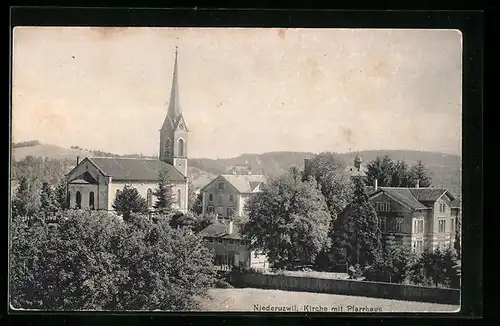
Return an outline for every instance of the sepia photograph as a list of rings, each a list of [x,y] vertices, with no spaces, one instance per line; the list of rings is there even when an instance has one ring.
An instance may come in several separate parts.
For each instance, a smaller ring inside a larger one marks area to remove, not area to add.
[[[371,313],[455,313],[461,310],[462,203],[462,35],[459,30],[437,29],[85,27],[16,26],[12,33],[9,258],[9,307],[16,311],[204,312]]]

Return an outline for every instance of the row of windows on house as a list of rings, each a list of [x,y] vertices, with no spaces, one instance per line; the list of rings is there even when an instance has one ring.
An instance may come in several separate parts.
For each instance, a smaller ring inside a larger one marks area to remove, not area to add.
[[[147,203],[148,207],[152,207],[153,205],[153,191],[150,187],[147,191]],[[180,207],[181,203],[181,191],[182,190],[178,189],[175,197],[176,201],[176,202]],[[119,190],[118,188],[116,191],[116,196],[118,196],[121,192],[120,188]]]
[[[385,212],[389,212],[390,210],[390,203],[388,202],[376,202],[375,205],[375,209],[376,211]],[[439,212],[442,213],[446,212],[446,204],[444,203],[440,203],[439,206]]]
[[[415,253],[422,253],[424,250],[424,244],[423,240],[412,241],[412,252]],[[451,242],[447,243],[443,241],[439,241],[441,242],[437,242],[437,246],[440,247],[445,247],[446,245],[450,246],[451,244]]]
[[[213,202],[213,194],[210,193],[208,197],[208,201],[211,202]],[[234,197],[231,193],[229,196],[229,201],[232,202],[234,201]]]
[[[424,233],[424,220],[422,219],[416,219],[418,220],[414,220],[413,229],[413,233]],[[444,219],[438,219],[438,233],[442,233],[446,232],[446,220]],[[454,219],[450,219],[450,232],[455,232],[455,226]]]
[[[224,206],[217,206],[217,209],[216,213],[213,205],[208,205],[207,208],[207,213],[215,213],[220,216],[223,216],[225,212],[226,214],[226,216],[233,216],[235,212],[235,211],[234,207],[229,207],[225,208]]]
[[[388,231],[403,232],[404,218],[402,217],[391,218],[380,216],[379,219],[379,226],[380,230],[384,231]],[[412,229],[412,233],[424,233],[424,219],[416,219],[413,223]],[[446,219],[438,219],[438,232],[442,233],[446,232]],[[454,227],[455,227],[453,219],[450,219],[451,225],[450,232],[455,232]]]

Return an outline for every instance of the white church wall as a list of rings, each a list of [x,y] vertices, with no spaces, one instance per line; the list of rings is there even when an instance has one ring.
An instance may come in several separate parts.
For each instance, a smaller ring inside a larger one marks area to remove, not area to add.
[[[98,210],[97,203],[97,195],[98,197],[97,190],[97,185],[85,184],[68,184],[68,189],[70,193],[70,208],[76,208],[77,191],[81,193],[81,209],[89,209],[89,202],[90,192],[94,192],[94,208]]]
[[[91,163],[90,163],[88,159],[85,159],[80,162],[80,164],[73,169],[68,176],[68,180],[70,181],[74,180],[84,173],[87,172],[97,181],[100,183],[104,182],[104,177],[100,171]]]
[[[130,185],[138,190],[139,194],[147,200],[147,195],[148,189],[151,189],[153,193],[158,186],[156,182],[153,183],[149,182],[132,182],[118,181],[112,180],[111,184],[110,184],[108,193],[109,199],[109,210],[113,210],[112,206],[114,201],[116,197],[116,191],[124,189],[125,185]],[[175,184],[172,188],[173,196],[177,196],[179,189],[181,192],[181,203],[180,208],[177,204],[173,207],[180,210],[183,212],[187,212],[187,203],[188,201],[187,184]],[[154,204],[156,200],[156,196],[152,195],[152,204]]]

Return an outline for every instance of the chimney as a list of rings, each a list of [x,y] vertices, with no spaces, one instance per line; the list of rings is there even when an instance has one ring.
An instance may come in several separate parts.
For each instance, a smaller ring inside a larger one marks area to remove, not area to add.
[[[374,181],[374,190],[377,190],[378,188],[378,181],[376,178]]]
[[[231,219],[228,223],[228,227],[227,232],[228,234],[232,234],[233,232],[233,222]]]
[[[417,179],[416,182],[416,188],[419,188],[419,179]]]
[[[81,157],[77,156],[76,161],[76,165],[78,165],[80,160],[80,158]]]

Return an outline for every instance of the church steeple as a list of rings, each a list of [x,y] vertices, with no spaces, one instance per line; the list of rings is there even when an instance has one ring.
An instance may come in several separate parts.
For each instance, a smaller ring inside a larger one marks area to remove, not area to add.
[[[178,49],[176,45],[174,64],[174,66],[170,98],[168,108],[167,115],[165,119],[163,124],[162,129],[169,125],[173,125],[177,123],[179,118],[182,113],[180,102],[179,92],[178,77]]]
[[[159,159],[175,166],[184,176],[187,176],[187,153],[188,131],[185,121],[183,117],[180,103],[178,79],[178,51],[176,46],[171,93],[166,117],[160,130],[160,151]]]

